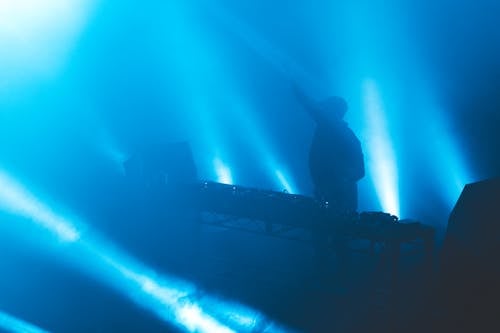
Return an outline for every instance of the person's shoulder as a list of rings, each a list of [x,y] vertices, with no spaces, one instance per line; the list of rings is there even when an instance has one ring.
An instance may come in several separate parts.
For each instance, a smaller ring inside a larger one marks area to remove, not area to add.
[[[335,120],[335,121],[331,123],[331,126],[336,128],[339,129],[346,131],[352,131],[349,126],[347,122],[345,120],[341,119],[339,120]]]

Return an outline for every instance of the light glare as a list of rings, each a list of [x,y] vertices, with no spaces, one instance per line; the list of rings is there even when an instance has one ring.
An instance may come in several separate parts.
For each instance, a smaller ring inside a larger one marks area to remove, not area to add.
[[[382,208],[385,212],[399,216],[400,212],[399,205],[398,180],[398,173],[395,153],[391,144],[392,142],[386,120],[386,116],[381,98],[380,98],[376,84],[373,80],[367,79],[364,83],[363,89],[364,103],[364,108],[367,115],[366,136],[368,170],[373,181],[377,195],[380,201]]]
[[[64,56],[74,43],[74,39],[78,36],[86,21],[94,0],[52,0],[48,1],[38,0],[0,0],[0,50],[0,70],[5,76],[10,74],[16,79],[27,79],[34,73],[43,73],[50,74],[64,62]]]
[[[213,163],[214,163],[215,170],[217,177],[217,181],[224,184],[233,184],[233,179],[231,174],[231,170],[227,167],[221,159],[217,158],[215,158]]]
[[[74,242],[78,240],[80,236],[76,228],[72,225],[64,218],[55,214],[54,212],[21,186],[14,181],[6,174],[0,170],[0,208],[23,217],[31,219],[36,223],[54,233],[61,241]]]
[[[17,333],[49,333],[49,332],[33,325],[22,320],[14,317],[4,312],[0,311],[0,328],[4,329],[8,332]]]
[[[276,170],[275,174],[279,181],[281,186],[283,187],[286,192],[291,193],[295,193],[295,192],[287,179],[281,170]]]

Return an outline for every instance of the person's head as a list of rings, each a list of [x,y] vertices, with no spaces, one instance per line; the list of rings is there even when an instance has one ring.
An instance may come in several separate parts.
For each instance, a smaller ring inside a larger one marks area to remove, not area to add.
[[[348,105],[346,101],[342,98],[337,96],[331,96],[320,102],[319,103],[319,108],[324,114],[326,118],[330,119],[332,118],[338,120],[343,119],[344,116],[348,109]]]

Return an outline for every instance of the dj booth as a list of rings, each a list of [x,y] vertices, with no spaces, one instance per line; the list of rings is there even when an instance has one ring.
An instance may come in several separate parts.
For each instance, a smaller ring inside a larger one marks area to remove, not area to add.
[[[275,191],[198,180],[195,164],[187,142],[148,146],[123,164],[128,178],[138,183],[164,188],[176,198],[186,198],[189,209],[194,209],[202,215],[200,222],[226,228],[241,229],[251,232],[261,233],[270,236],[309,241],[314,239],[310,235],[321,234],[330,237],[369,241],[372,253],[377,247],[387,249],[393,259],[397,261],[402,244],[415,244],[424,251],[427,258],[431,258],[434,245],[434,228],[413,220],[400,220],[395,216],[382,212],[367,212],[343,214],[334,211],[327,202],[321,202],[312,197]]]
[[[374,266],[373,279],[386,282],[376,282],[376,297],[383,305],[402,281],[401,276],[409,262],[420,263],[421,267],[417,272],[423,273],[425,281],[432,278],[427,272],[432,271],[435,236],[434,228],[413,220],[400,220],[395,216],[381,212],[365,212],[341,215],[333,211],[326,202],[321,202],[311,197],[293,194],[211,182],[202,182],[191,187],[193,197],[202,215],[200,222],[221,228],[236,229],[260,234],[269,237],[278,237],[308,243],[318,250],[322,245],[317,242],[327,242],[327,251],[331,251],[333,255],[340,255],[338,245],[334,243],[340,241],[353,258],[360,258],[361,262],[371,262]]]
[[[395,216],[381,212],[368,212],[345,214],[340,214],[330,208],[328,202],[322,202],[308,196],[287,193],[212,182],[202,182],[191,187],[198,209],[205,212],[262,221],[270,225],[278,225],[329,232],[341,232],[376,241],[407,241],[417,238],[425,238],[432,234],[433,228],[412,220],[400,220]]]

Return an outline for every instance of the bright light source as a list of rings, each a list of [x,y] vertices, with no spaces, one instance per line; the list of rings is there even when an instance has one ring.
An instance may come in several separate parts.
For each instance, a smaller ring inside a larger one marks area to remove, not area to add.
[[[190,332],[210,332],[225,333],[229,333],[236,332],[229,328],[224,326],[219,323],[214,319],[207,315],[195,304],[186,304],[178,308],[177,315],[180,320],[185,323]]]
[[[222,322],[226,323],[238,332],[266,331],[261,328],[262,328],[273,323],[265,320],[267,319],[259,312],[244,306],[240,304],[224,301],[220,299],[209,297],[197,300],[202,308],[212,309],[211,314]],[[277,332],[279,331],[272,330],[269,332]]]
[[[96,0],[0,0],[0,51],[0,71],[5,75],[12,74],[17,78],[21,76],[31,77],[34,72],[50,73],[63,63],[63,57],[73,43],[73,39],[78,35],[87,19],[91,6]]]
[[[217,177],[217,181],[224,184],[233,184],[233,179],[231,174],[231,170],[223,163],[221,159],[217,158],[215,158],[213,162],[215,169],[215,170]]]
[[[395,154],[393,149],[388,126],[386,122],[386,116],[383,104],[379,94],[377,86],[373,80],[367,79],[363,84],[364,107],[366,114],[366,146],[369,148],[365,152],[369,174],[374,184],[382,209],[386,212],[399,216],[400,212],[399,202],[398,179],[398,173]]]
[[[0,170],[0,208],[23,217],[31,219],[41,226],[56,234],[61,241],[74,242],[78,240],[80,236],[76,228],[68,221],[64,218],[54,213],[54,212],[6,174]]]
[[[289,193],[295,193],[295,192],[287,179],[281,170],[276,170],[275,174],[279,181],[281,186]]]
[[[8,332],[17,333],[49,333],[46,331],[33,325],[22,320],[14,317],[4,312],[0,311],[0,328],[4,329]]]

